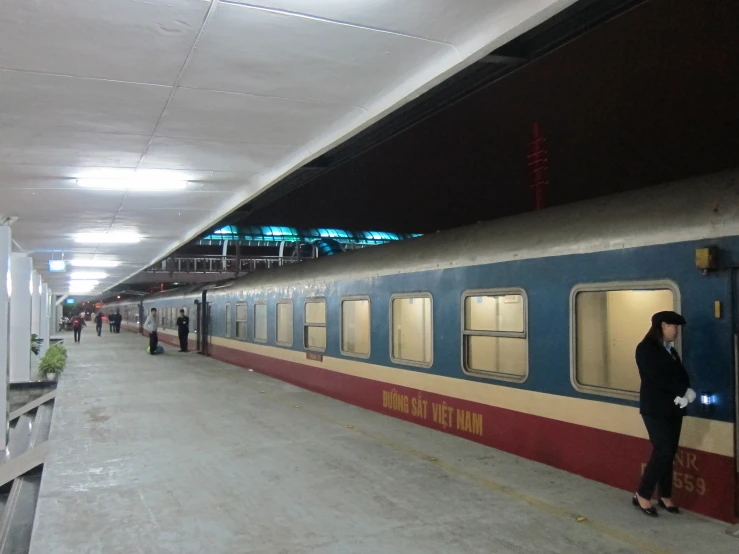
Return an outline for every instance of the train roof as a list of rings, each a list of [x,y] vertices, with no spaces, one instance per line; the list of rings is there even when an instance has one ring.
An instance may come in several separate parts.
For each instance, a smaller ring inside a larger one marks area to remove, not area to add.
[[[231,282],[228,286],[264,287],[326,280],[338,277],[358,279],[384,275],[406,273],[509,261],[616,250],[644,246],[739,235],[739,170],[685,180],[500,219],[428,235],[417,238],[253,273]]]

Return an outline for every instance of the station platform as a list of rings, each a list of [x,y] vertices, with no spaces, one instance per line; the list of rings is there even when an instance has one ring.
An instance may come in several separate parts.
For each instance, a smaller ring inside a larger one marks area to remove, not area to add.
[[[676,516],[664,512],[652,520],[631,506],[629,493],[430,429],[364,410],[237,367],[165,346],[165,353],[155,357],[146,354],[147,340],[136,335],[83,332],[81,344],[68,339],[69,366],[59,382],[50,435],[50,452],[43,473],[30,550],[31,554],[96,553],[297,553],[345,554],[356,553],[579,553],[684,552],[714,554],[739,552],[739,539],[728,534],[726,524],[687,512]]]

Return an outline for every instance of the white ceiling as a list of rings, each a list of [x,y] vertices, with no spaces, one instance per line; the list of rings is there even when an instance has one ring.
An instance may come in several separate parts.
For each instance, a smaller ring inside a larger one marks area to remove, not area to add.
[[[18,218],[12,226],[16,248],[33,255],[34,265],[55,292],[66,293],[68,276],[45,271],[50,258],[92,257],[123,261],[101,284],[100,290],[113,286],[189,240],[272,183],[475,60],[555,14],[576,0],[263,0],[259,6],[240,1],[180,0],[34,0],[5,3],[0,13],[0,216]],[[124,176],[147,172],[189,180],[188,190],[173,192],[94,191],[77,189],[75,178],[87,176]],[[145,238],[137,245],[79,245],[72,240],[75,232],[136,231]]]

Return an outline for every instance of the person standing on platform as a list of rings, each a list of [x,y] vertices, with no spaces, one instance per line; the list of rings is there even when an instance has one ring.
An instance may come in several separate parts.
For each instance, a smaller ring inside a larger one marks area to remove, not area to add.
[[[72,322],[72,326],[74,337],[74,342],[77,343],[81,341],[81,335],[82,327],[87,325],[86,324],[81,314],[76,315],[78,316],[73,317]]]
[[[152,308],[144,324],[144,328],[149,334],[149,351],[151,355],[156,355],[158,344],[158,320],[156,308]]]
[[[690,387],[690,379],[673,344],[678,336],[680,327],[687,323],[681,315],[671,311],[653,314],[651,328],[636,350],[636,361],[641,379],[640,396],[640,412],[653,447],[652,453],[644,472],[638,489],[631,502],[647,515],[654,517],[658,515],[651,501],[655,486],[659,489],[658,505],[674,515],[680,512],[672,499],[673,460],[678,448],[683,418],[686,406],[695,400],[696,394]]]
[[[177,320],[178,333],[180,345],[180,349],[179,352],[188,352],[188,345],[189,323],[189,317],[185,313],[185,309],[180,309],[180,315]]]
[[[120,333],[120,329],[122,321],[122,317],[119,311],[117,311],[114,317],[115,319],[115,333]]]
[[[115,329],[115,315],[111,312],[109,312],[108,317],[108,318],[110,333],[113,333]]]
[[[95,318],[96,328],[97,334],[100,338],[101,335],[103,323],[103,316],[102,312],[98,312]]]

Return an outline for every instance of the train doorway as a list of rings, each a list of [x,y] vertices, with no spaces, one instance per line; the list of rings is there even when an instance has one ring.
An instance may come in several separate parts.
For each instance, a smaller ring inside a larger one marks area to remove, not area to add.
[[[732,316],[733,324],[733,330],[734,394],[734,407],[735,453],[735,516],[739,517],[739,269],[732,269],[732,294],[733,312]]]
[[[210,336],[211,314],[211,305],[207,300],[207,292],[203,290],[201,301],[196,301],[197,311],[198,330],[197,339],[197,352],[203,355],[209,356],[209,346],[211,341]]]

